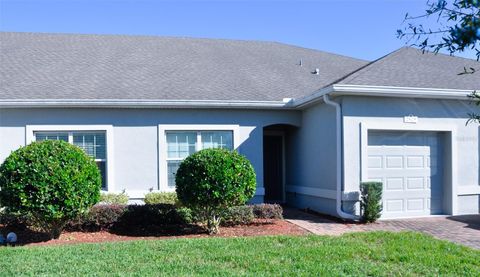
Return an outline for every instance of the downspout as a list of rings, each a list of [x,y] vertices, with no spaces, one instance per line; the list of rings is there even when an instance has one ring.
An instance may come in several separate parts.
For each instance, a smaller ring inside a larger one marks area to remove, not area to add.
[[[336,203],[336,211],[337,215],[344,219],[357,220],[360,218],[355,215],[350,214],[343,211],[342,206],[342,161],[343,157],[342,152],[342,132],[343,128],[342,121],[342,112],[340,104],[330,99],[328,94],[324,94],[323,99],[326,104],[334,107],[336,112],[336,156],[337,154],[336,161],[337,161],[336,168]]]

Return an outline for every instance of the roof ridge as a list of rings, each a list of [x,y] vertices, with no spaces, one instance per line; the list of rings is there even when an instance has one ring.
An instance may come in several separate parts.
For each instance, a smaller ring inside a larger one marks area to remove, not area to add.
[[[456,56],[452,54],[449,54],[441,52],[435,52],[428,50],[419,49],[411,46],[403,46],[402,49],[414,50],[417,51],[422,52],[422,54],[426,53],[434,55],[439,55],[452,58],[461,59],[469,61],[478,61],[477,59],[473,59],[459,56]]]
[[[141,38],[164,39],[174,39],[197,40],[235,42],[262,43],[260,44],[273,44],[311,51],[319,52],[327,54],[350,59],[354,60],[367,62],[367,60],[327,51],[313,48],[306,47],[288,43],[272,40],[239,39],[225,38],[200,37],[188,36],[155,35],[151,34],[128,34],[94,33],[66,33],[60,32],[56,33],[52,32],[20,32],[4,31],[0,31],[0,34],[19,34],[38,35],[79,36],[85,37],[90,36],[101,37],[134,38]]]
[[[348,81],[353,81],[361,75],[365,74],[366,73],[370,70],[372,65],[385,61],[386,59],[391,57],[395,55],[408,48],[408,47],[404,46],[402,47],[397,49],[361,67],[355,70],[332,83],[330,85],[343,81],[350,77],[353,77]],[[352,76],[356,73],[358,73],[356,76]]]

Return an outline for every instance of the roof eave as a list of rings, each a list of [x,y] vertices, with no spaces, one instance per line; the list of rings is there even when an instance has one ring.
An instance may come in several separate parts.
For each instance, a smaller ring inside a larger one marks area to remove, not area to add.
[[[82,99],[67,99],[63,100],[47,99],[27,99],[23,100],[9,99],[4,100],[0,100],[0,107],[7,108],[49,108],[53,107],[58,108],[67,108],[71,107],[84,108],[224,108],[247,109],[275,109],[288,108],[291,106],[289,102],[279,101],[235,101],[213,100],[121,100],[99,99],[84,100]]]
[[[476,90],[445,89],[385,86],[351,85],[343,84],[335,84],[323,88],[306,97],[291,100],[287,98],[282,101],[260,101],[222,100],[140,100],[136,99],[126,100],[96,99],[67,99],[63,100],[49,99],[27,99],[23,100],[13,99],[8,99],[0,100],[0,108],[66,108],[70,107],[85,108],[194,108],[243,109],[302,109],[315,103],[323,101],[323,96],[327,94],[335,96],[368,96],[406,98],[452,99],[453,100],[468,100],[468,95]]]
[[[384,86],[352,85],[340,84],[334,84],[319,90],[309,96],[297,99],[293,103],[294,108],[303,108],[312,104],[323,101],[323,95],[328,94],[336,96],[342,96],[346,95],[351,96],[373,96],[380,97],[413,98],[445,99],[458,100],[468,100],[468,95],[472,93],[474,90],[447,89],[429,88],[406,87]]]

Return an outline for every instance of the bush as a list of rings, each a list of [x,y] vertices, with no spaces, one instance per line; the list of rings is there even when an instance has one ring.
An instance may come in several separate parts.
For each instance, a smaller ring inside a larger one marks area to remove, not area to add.
[[[119,222],[122,227],[140,226],[163,225],[176,224],[183,223],[182,219],[178,215],[176,211],[176,206],[169,204],[156,204],[154,205],[128,205],[126,213],[122,217]]]
[[[69,222],[67,226],[68,230],[89,231],[109,230],[118,229],[126,229],[145,228],[150,226],[177,225],[189,224],[194,221],[191,211],[187,208],[177,208],[173,205],[169,204],[156,204],[154,205],[95,205],[88,213],[77,218]]]
[[[177,196],[178,195],[174,192],[151,192],[146,194],[145,193],[145,198],[144,200],[145,204],[168,204],[177,205],[179,204]]]
[[[123,193],[102,193],[100,197],[100,204],[109,205],[125,205],[128,203],[129,197],[125,192],[121,192]]]
[[[27,227],[29,221],[27,217],[17,212],[9,212],[8,210],[4,209],[0,209],[0,225],[6,226]]]
[[[127,205],[111,205],[94,205],[87,214],[82,215],[68,223],[66,228],[70,230],[91,231],[109,230],[113,228],[119,221],[127,210]]]
[[[360,205],[362,217],[363,221],[368,223],[376,221],[381,216],[382,208],[382,203],[381,205],[382,197],[382,183],[378,182],[365,182],[360,184],[361,198]]]
[[[222,149],[206,149],[195,153],[185,159],[180,165],[176,175],[176,191],[179,199],[183,204],[192,209],[196,213],[207,219],[207,224],[206,229],[212,234],[217,233],[219,225],[221,221],[221,215],[228,207],[243,205],[253,196],[256,188],[256,178],[254,170],[249,161],[243,156],[234,151],[230,151]]]
[[[187,224],[192,224],[198,221],[191,209],[185,207],[181,207],[176,209],[177,215],[179,219],[180,223]]]
[[[226,226],[237,225],[243,225],[252,223],[255,218],[254,215],[252,206],[246,205],[242,206],[229,207],[223,215],[222,221],[222,225]]]
[[[280,205],[276,204],[255,204],[257,205],[252,205],[252,208],[255,218],[268,219],[283,219],[283,209]]]
[[[99,201],[101,184],[101,177],[95,161],[87,156],[83,150],[64,141],[43,141],[30,144],[15,151],[6,159],[0,167],[0,202],[11,212],[18,212],[33,219],[36,224],[52,238],[58,238],[65,224],[69,221],[88,211],[90,207]]]

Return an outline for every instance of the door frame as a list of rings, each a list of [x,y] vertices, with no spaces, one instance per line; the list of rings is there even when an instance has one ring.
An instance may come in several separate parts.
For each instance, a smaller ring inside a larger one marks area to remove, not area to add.
[[[368,181],[368,131],[402,131],[437,132],[446,134],[446,138],[444,142],[445,151],[444,170],[449,170],[449,176],[444,178],[444,184],[443,209],[445,214],[455,215],[458,214],[457,204],[458,200],[456,181],[457,179],[457,144],[454,142],[457,135],[456,125],[440,123],[434,124],[430,123],[426,124],[418,123],[416,124],[397,122],[392,122],[360,123],[360,166],[361,170],[360,174],[361,182]]]
[[[262,139],[266,136],[280,136],[282,139],[282,191],[282,195],[281,204],[286,203],[286,156],[285,149],[286,151],[285,142],[285,131],[277,130],[264,130]],[[262,151],[262,159],[264,159],[264,151]]]

